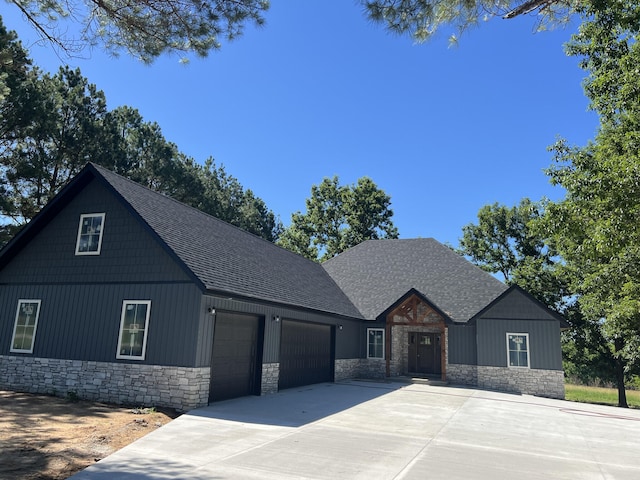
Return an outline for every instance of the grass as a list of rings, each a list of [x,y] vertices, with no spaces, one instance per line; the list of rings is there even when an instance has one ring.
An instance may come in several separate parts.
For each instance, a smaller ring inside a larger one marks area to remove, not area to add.
[[[618,406],[618,394],[617,389],[585,386],[570,384],[565,384],[565,399],[570,401]],[[640,391],[634,390],[627,390],[626,393],[628,406],[632,408],[640,408]]]

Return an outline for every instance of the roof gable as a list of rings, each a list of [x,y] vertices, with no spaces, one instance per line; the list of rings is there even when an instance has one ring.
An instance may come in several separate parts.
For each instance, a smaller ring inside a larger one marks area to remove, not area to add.
[[[325,262],[323,266],[367,319],[376,319],[401,297],[412,288],[419,292],[453,321],[466,322],[478,312],[507,289],[506,285],[480,269],[444,245],[431,238],[420,239],[372,240],[362,243]]]
[[[569,325],[563,316],[552,310],[520,287],[516,285],[513,285],[504,292],[474,316],[470,321],[475,322],[479,319],[485,318],[517,320],[559,320],[561,328],[568,328]]]
[[[125,204],[130,211],[166,249],[174,259],[188,271],[196,283],[208,291],[238,298],[259,300],[357,318],[361,318],[360,313],[320,265],[218,219],[140,185],[94,164],[89,164],[0,252],[0,268],[9,261],[24,244],[41,230],[43,224],[55,215],[94,178],[99,180]]]

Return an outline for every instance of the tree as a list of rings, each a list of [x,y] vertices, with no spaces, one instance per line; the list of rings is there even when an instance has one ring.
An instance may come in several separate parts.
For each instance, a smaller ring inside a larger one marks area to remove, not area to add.
[[[571,293],[567,289],[566,281],[560,268],[561,264],[554,250],[545,237],[544,233],[538,226],[538,222],[544,217],[546,201],[534,202],[524,197],[517,206],[509,207],[497,203],[483,206],[478,213],[478,223],[465,225],[457,252],[467,257],[475,264],[484,270],[493,274],[499,273],[508,285],[518,284],[539,300],[560,313],[564,313],[569,306]]]
[[[232,40],[242,34],[246,24],[251,22],[261,27],[265,22],[264,15],[269,8],[269,0],[87,0],[71,2],[60,0],[6,0],[17,6],[41,37],[69,54],[88,46],[100,43],[110,52],[116,54],[123,50],[145,62],[150,62],[164,53],[175,52],[205,56],[212,50],[220,49],[220,38]],[[536,13],[543,24],[565,21],[582,2],[573,0],[360,0],[369,19],[382,24],[391,32],[408,35],[420,42],[428,38],[442,26],[451,25],[460,33],[480,20],[496,16],[511,18],[530,13]],[[78,24],[70,26],[81,33],[78,38],[68,38],[65,34],[70,25],[62,26],[62,20],[70,20]]]
[[[242,34],[246,23],[251,22],[261,26],[264,22],[263,14],[269,9],[269,2],[265,0],[89,0],[70,2],[59,0],[7,0],[18,8],[43,38],[69,54],[86,46],[101,43],[109,52],[116,54],[123,50],[145,62],[149,62],[166,52],[194,53],[205,57],[209,51],[220,48],[220,38],[231,40]],[[79,23],[70,27],[79,32],[79,38],[67,38],[64,33],[69,27],[61,25],[61,21],[69,19]]]
[[[105,152],[95,141],[107,113],[105,97],[77,71],[64,66],[55,76],[45,75],[38,78],[38,70],[31,70],[28,80],[32,96],[28,100],[32,114],[28,121],[15,123],[5,138],[0,151],[0,182],[3,186],[2,215],[11,219],[13,224],[22,225],[30,219],[89,161],[101,162]],[[21,101],[12,90],[9,101]]]
[[[0,248],[51,199],[90,161],[106,167],[141,184],[209,213],[270,241],[276,241],[282,227],[272,211],[250,190],[245,191],[235,178],[227,174],[223,167],[216,167],[211,158],[202,166],[179,151],[178,147],[165,139],[158,123],[145,121],[137,110],[126,106],[107,111],[105,95],[77,71],[64,66],[54,75],[45,74],[33,67],[13,32],[6,32],[0,21],[0,58],[3,62],[0,74],[6,93],[0,101],[0,226]]]
[[[507,19],[536,12],[542,24],[563,22],[567,20],[581,2],[577,0],[419,0],[374,0],[363,2],[369,17],[374,21],[384,24],[389,31],[402,35],[408,34],[419,43],[429,39],[441,26],[452,25],[459,34],[480,21],[497,16]],[[455,33],[451,39],[455,40]]]
[[[478,214],[478,224],[469,224],[463,227],[463,235],[458,252],[470,258],[472,262],[490,273],[500,273],[508,285],[517,284],[564,317],[571,327],[562,333],[563,366],[566,376],[584,383],[616,381],[617,362],[611,350],[611,346],[603,332],[601,323],[583,315],[580,298],[572,289],[572,272],[566,266],[564,261],[556,252],[544,228],[548,201],[534,203],[525,198],[516,206],[510,208],[496,203],[482,207]]]
[[[614,359],[620,406],[627,406],[624,383],[640,367],[640,221],[640,73],[637,68],[640,57],[640,8],[636,4],[600,2],[583,8],[587,19],[568,46],[568,53],[582,57],[581,65],[588,73],[585,90],[593,108],[600,116],[600,126],[594,141],[584,148],[571,147],[561,140],[553,147],[555,165],[547,171],[553,184],[561,186],[567,191],[564,201],[549,205],[546,225],[570,271],[573,289],[580,298],[581,311],[592,323],[600,325],[603,336]]]
[[[398,232],[391,220],[393,213],[390,207],[390,198],[367,177],[360,178],[356,185],[340,186],[338,177],[334,175],[332,179],[326,178],[318,185],[312,186],[311,197],[306,200],[306,213],[297,212],[293,214],[290,226],[283,231],[278,242],[281,246],[313,260],[324,261],[365,240],[385,238],[398,238]]]

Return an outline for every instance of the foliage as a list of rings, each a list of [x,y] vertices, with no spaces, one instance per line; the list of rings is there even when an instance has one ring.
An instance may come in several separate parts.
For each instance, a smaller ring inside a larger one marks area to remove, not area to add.
[[[419,43],[428,39],[441,27],[447,25],[452,26],[460,34],[481,20],[487,20],[492,17],[499,16],[508,19],[535,12],[539,17],[541,25],[566,21],[579,2],[574,0],[440,0],[374,0],[363,2],[370,19],[385,24],[390,31],[403,35],[408,34]]]
[[[555,164],[547,172],[553,184],[561,186],[567,191],[564,201],[549,205],[546,226],[564,260],[571,279],[571,287],[579,297],[582,313],[593,325],[599,325],[608,350],[615,363],[615,375],[620,397],[619,404],[626,407],[624,384],[640,366],[640,221],[640,81],[640,73],[637,68],[640,57],[640,6],[632,2],[599,2],[585,5],[583,12],[587,19],[568,46],[568,53],[582,57],[581,65],[589,73],[584,87],[593,109],[599,114],[601,124],[595,140],[584,148],[570,147],[562,140],[553,147]]]
[[[264,14],[269,10],[269,0],[78,0],[74,1],[56,0],[6,0],[17,6],[27,20],[43,38],[68,54],[73,54],[84,47],[101,44],[114,55],[124,51],[145,62],[150,62],[164,53],[175,52],[205,56],[212,50],[219,49],[221,39],[233,40],[242,34],[248,22],[261,27],[265,22]],[[419,42],[425,41],[443,26],[451,26],[459,34],[480,21],[497,16],[512,18],[530,13],[536,14],[541,26],[565,22],[582,2],[578,0],[359,0],[368,19],[384,25],[391,32],[409,36]],[[77,37],[67,37],[69,29],[80,32]]]
[[[612,380],[616,377],[616,363],[607,340],[603,335],[601,324],[583,315],[580,298],[575,295],[571,287],[571,274],[546,237],[546,232],[542,229],[548,201],[534,203],[525,198],[516,206],[510,208],[496,203],[482,207],[478,214],[478,224],[470,224],[463,227],[463,235],[458,252],[469,257],[472,262],[490,273],[501,273],[507,284],[518,284],[539,300],[563,315],[571,327],[562,333],[562,343],[564,367],[567,376],[575,378],[584,383],[590,383],[599,379]]]
[[[0,72],[8,93],[0,101],[0,245],[4,244],[46,204],[88,162],[99,164],[148,187],[209,213],[270,241],[276,241],[281,229],[280,221],[251,190],[245,190],[238,181],[210,159],[202,166],[180,152],[177,146],[165,139],[158,123],[145,121],[137,110],[126,106],[107,111],[105,95],[77,71],[64,66],[55,75],[45,74],[33,67],[13,32],[7,32],[0,22],[0,58],[6,59]]]
[[[312,186],[311,197],[306,200],[306,213],[297,212],[293,214],[290,226],[283,231],[278,242],[281,246],[313,260],[324,261],[366,240],[385,238],[398,238],[398,233],[391,219],[393,213],[390,207],[390,198],[370,179],[366,177],[360,178],[356,185],[339,186],[339,180],[336,176],[331,179],[326,178],[318,185]]]
[[[210,50],[220,49],[220,38],[231,40],[241,35],[247,22],[251,22],[261,26],[264,22],[263,13],[269,9],[269,2],[264,0],[78,0],[74,2],[61,0],[6,0],[17,6],[42,37],[68,53],[73,53],[87,45],[102,43],[109,52],[116,54],[123,50],[145,62],[149,62],[166,52],[194,53],[205,57]],[[71,20],[79,24],[70,26],[80,32],[79,38],[69,38],[65,36],[69,26],[62,23],[67,20]]]
[[[508,285],[517,284],[529,292],[541,301],[559,311],[566,309],[567,294],[565,282],[557,268],[557,260],[552,249],[545,240],[543,233],[536,228],[536,222],[543,216],[546,201],[533,202],[525,197],[517,206],[509,207],[497,203],[483,206],[478,213],[478,223],[465,225],[463,229],[463,235],[459,242],[458,253],[466,256],[482,269],[491,273],[500,273]]]

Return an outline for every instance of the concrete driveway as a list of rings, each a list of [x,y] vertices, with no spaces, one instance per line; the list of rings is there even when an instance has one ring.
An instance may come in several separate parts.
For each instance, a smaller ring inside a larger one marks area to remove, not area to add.
[[[322,384],[293,389],[262,397],[247,397],[218,403],[186,414],[74,476],[73,480],[140,479],[450,479],[640,479],[640,411],[462,388],[353,381],[334,384]]]

